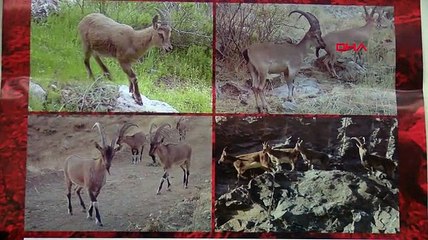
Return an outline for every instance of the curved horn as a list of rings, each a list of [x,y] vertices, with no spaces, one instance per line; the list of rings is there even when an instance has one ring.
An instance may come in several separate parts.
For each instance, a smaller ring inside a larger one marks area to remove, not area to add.
[[[351,141],[352,139],[357,141],[361,147],[363,145],[360,140],[361,139],[355,138],[357,137],[353,137],[352,136]]]
[[[164,11],[161,10],[157,8],[154,9],[159,13],[160,17],[162,23],[165,23],[169,21],[166,19]]]
[[[373,16],[375,12],[375,10],[377,7],[376,5],[372,10],[370,14],[370,17],[374,17]]]
[[[154,123],[152,123],[150,127],[149,133],[151,136],[152,132],[153,127],[157,128],[157,125]]]
[[[159,135],[160,135],[162,130],[167,126],[169,126],[170,129],[171,127],[172,126],[168,123],[163,123],[165,124],[160,125],[158,129],[156,130],[155,135],[153,139],[156,143],[158,141]]]
[[[310,25],[311,26],[309,30],[312,31],[316,30],[320,30],[320,27],[318,19],[312,14],[308,12],[304,12],[300,10],[293,10],[295,11],[291,11],[288,16],[289,16],[294,13],[298,13],[302,14],[298,17],[304,16],[308,21]]]
[[[366,6],[363,6],[364,10],[366,16],[370,15],[369,14],[367,10]]]
[[[106,141],[105,134],[99,122],[96,122],[93,126],[92,128],[93,130],[96,126],[98,129],[99,133],[101,137],[102,147],[104,148],[106,145]]]
[[[116,143],[117,143],[119,139],[121,139],[126,131],[127,130],[131,127],[133,126],[138,128],[138,125],[131,123],[125,123],[120,129],[118,132],[119,132],[117,138],[112,140],[111,145],[113,148]]]

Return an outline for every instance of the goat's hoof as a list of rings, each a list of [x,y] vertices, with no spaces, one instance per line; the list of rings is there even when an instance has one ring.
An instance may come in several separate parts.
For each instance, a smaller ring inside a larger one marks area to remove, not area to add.
[[[171,192],[171,189],[169,188],[168,187],[167,191]]]
[[[161,193],[159,192],[157,192],[156,195],[161,195]]]
[[[92,220],[92,216],[88,215],[87,214],[87,219],[88,219]]]

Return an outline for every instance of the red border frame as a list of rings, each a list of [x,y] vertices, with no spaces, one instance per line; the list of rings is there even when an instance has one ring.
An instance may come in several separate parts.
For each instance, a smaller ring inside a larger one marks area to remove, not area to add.
[[[207,232],[181,233],[143,233],[121,232],[24,232],[24,199],[25,187],[28,102],[28,77],[30,73],[30,11],[31,1],[4,0],[3,7],[2,80],[1,85],[0,110],[0,238],[19,239],[25,237],[178,237],[182,238],[205,237],[238,237],[265,238],[269,237],[294,238],[377,238],[400,239],[405,238],[428,239],[427,192],[426,165],[425,117],[422,94],[422,51],[420,5],[419,1],[396,0],[392,1],[384,0],[314,0],[271,1],[262,0],[245,2],[273,3],[325,4],[340,5],[393,5],[395,9],[395,17],[397,53],[396,83],[399,127],[400,201],[400,222],[401,232],[397,234],[335,234],[303,233],[299,234],[287,233],[272,233],[256,234]],[[244,2],[235,0],[225,1],[213,0],[209,2]],[[216,136],[213,131],[213,144]],[[216,114],[207,114],[213,116],[213,121]],[[215,169],[212,170],[214,180]],[[215,104],[215,94],[212,102]],[[70,113],[60,113],[65,115]]]

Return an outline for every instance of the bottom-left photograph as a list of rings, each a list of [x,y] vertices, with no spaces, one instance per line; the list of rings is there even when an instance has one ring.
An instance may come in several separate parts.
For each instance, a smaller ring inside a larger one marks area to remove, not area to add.
[[[83,231],[182,232],[211,232],[211,193],[212,117],[198,116],[113,115],[67,115],[31,114],[28,120],[28,134],[25,215],[25,231]]]

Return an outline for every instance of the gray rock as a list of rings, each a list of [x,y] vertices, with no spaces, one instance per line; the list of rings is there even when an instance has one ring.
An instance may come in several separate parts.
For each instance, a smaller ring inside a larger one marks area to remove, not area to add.
[[[29,93],[31,98],[38,101],[42,103],[46,101],[47,94],[45,90],[39,85],[31,81],[30,80],[29,87]]]
[[[247,186],[242,186],[223,195],[216,202],[216,217],[222,220],[217,222],[217,228],[224,231],[244,231],[248,232],[261,231],[304,232],[310,231],[323,232],[363,232],[368,233],[375,232],[396,233],[399,229],[398,200],[398,192],[395,191],[395,202],[385,202],[383,198],[391,189],[354,173],[335,170],[329,171],[312,170],[304,172],[297,172],[281,171],[273,175],[268,173],[263,174],[251,180]],[[257,221],[254,220],[257,215]]]
[[[155,100],[151,100],[146,97],[142,95],[143,106],[137,104],[129,92],[128,86],[122,85],[119,88],[119,96],[117,100],[117,103],[115,107],[112,111],[115,112],[146,112],[169,113],[177,113],[179,112],[167,103]]]

